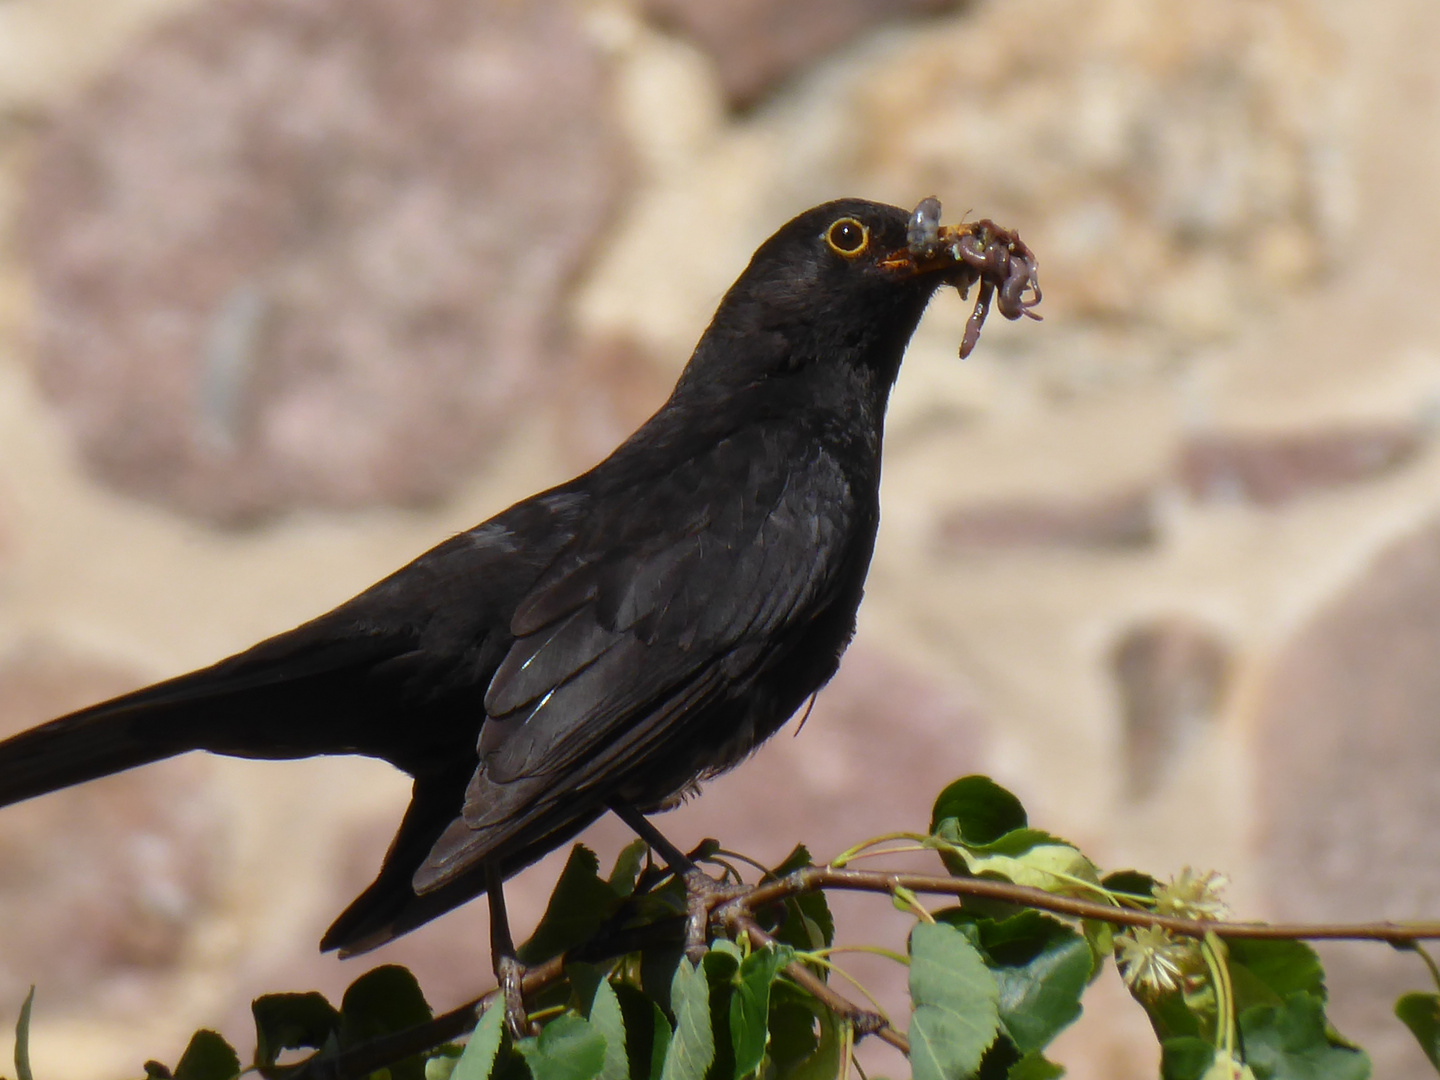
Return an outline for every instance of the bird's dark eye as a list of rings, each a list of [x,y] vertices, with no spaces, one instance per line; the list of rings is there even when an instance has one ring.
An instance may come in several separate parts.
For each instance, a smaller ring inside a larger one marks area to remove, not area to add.
[[[834,251],[847,258],[853,258],[861,254],[867,249],[869,242],[869,232],[865,225],[853,218],[847,217],[836,221],[830,226],[825,235],[826,244]]]

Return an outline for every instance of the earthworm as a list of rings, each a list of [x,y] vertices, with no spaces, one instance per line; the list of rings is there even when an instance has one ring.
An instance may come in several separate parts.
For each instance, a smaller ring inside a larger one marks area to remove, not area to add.
[[[992,282],[987,278],[981,278],[975,306],[968,320],[959,350],[960,359],[968,357],[978,342],[981,330],[988,314],[991,298],[995,290]]]

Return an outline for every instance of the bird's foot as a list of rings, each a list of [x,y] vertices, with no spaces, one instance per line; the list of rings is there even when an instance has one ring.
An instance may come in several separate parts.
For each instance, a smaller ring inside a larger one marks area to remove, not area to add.
[[[515,956],[502,956],[495,959],[495,973],[504,1004],[506,1025],[513,1039],[518,1041],[533,1034],[523,995],[523,980],[526,968]]]
[[[692,963],[698,964],[707,950],[711,916],[716,908],[738,895],[744,889],[716,880],[693,865],[681,875],[686,894],[687,916],[685,943],[685,954]]]

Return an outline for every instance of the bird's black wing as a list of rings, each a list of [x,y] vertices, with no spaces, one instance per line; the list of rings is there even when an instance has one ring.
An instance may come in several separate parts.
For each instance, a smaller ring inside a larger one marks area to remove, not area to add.
[[[662,798],[707,771],[718,754],[724,765],[739,759],[756,742],[755,732],[703,730],[725,701],[742,694],[767,667],[776,663],[841,588],[857,508],[843,470],[834,456],[781,425],[754,425],[730,435],[661,477],[596,497],[596,516],[516,607],[510,628],[515,639],[489,684],[479,762],[467,792],[463,817],[447,829],[414,879],[420,893],[443,887],[490,857],[506,863],[518,849],[532,848],[617,798],[639,801]]]

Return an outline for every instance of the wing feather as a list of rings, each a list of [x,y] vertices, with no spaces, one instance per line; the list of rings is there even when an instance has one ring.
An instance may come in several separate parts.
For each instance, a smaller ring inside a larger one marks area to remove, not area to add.
[[[618,538],[613,520],[577,537],[517,608],[511,627],[516,637],[488,686],[480,764],[469,786],[463,815],[439,840],[414,882],[424,892],[438,887],[481,859],[508,851],[602,804],[685,738],[708,705],[728,700],[821,609],[847,555],[839,546],[854,510],[843,470],[813,444],[788,445],[779,428],[755,427],[724,441],[710,453],[636,489],[635,503]]]

